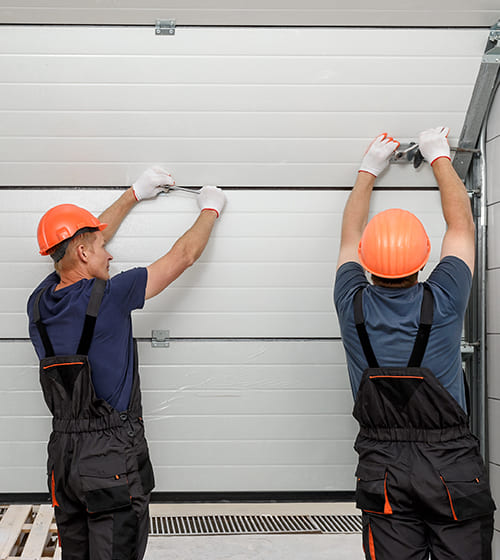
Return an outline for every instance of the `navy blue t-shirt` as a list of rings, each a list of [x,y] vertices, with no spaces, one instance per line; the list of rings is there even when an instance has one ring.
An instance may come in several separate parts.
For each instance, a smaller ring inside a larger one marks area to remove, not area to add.
[[[338,269],[334,290],[334,300],[339,320],[353,394],[356,398],[363,371],[368,367],[354,323],[353,298],[359,287],[366,286],[363,297],[363,307],[367,331],[380,367],[406,367],[414,344],[418,328],[423,291],[423,283],[405,289],[381,287],[370,285],[359,262],[347,262]],[[466,263],[457,257],[449,256],[442,259],[432,272],[426,282],[431,288],[434,298],[434,318],[427,348],[421,366],[430,369],[465,411],[466,405],[461,354],[461,340],[464,316],[468,301],[472,282],[471,272]]]
[[[131,315],[131,310],[143,308],[147,278],[147,268],[135,268],[119,274],[108,280],[97,319],[94,334],[89,351],[89,359],[92,371],[92,378],[97,397],[105,400],[118,411],[127,410],[132,388],[134,360]],[[60,280],[55,271],[42,281],[29,298],[27,308],[29,319],[29,332],[31,340],[40,359],[46,355],[38,330],[33,321],[33,305],[36,294],[42,289],[48,286],[40,301],[40,313],[56,355],[76,354],[81,335],[90,294],[94,281],[85,279],[59,290],[54,291]]]

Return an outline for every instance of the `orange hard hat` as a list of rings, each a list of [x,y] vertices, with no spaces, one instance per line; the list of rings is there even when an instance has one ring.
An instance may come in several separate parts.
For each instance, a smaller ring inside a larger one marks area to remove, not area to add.
[[[390,209],[379,213],[367,224],[359,244],[358,253],[361,265],[371,273],[382,278],[395,279],[409,276],[422,269],[428,261],[431,248],[429,238],[421,222],[414,214],[402,209]]]
[[[41,255],[47,255],[56,246],[64,241],[69,240],[77,234],[80,230],[88,228],[93,229],[102,230],[106,228],[107,224],[101,223],[98,219],[85,209],[72,204],[61,204],[50,209],[43,215],[38,225],[37,236]]]

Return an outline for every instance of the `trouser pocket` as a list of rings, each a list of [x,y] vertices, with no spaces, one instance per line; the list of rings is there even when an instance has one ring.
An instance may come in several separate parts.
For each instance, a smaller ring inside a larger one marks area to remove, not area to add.
[[[87,456],[79,462],[78,468],[83,496],[83,500],[89,513],[99,513],[117,510],[129,506],[131,502],[130,493],[127,477],[125,458],[117,452],[92,456]]]
[[[483,516],[492,513],[496,508],[492,498],[488,481],[484,466],[474,461],[454,464],[440,470],[440,477],[446,492],[446,496],[449,503],[451,516],[455,520],[460,521]]]
[[[357,480],[356,489],[356,506],[365,511],[373,513],[388,514],[393,513],[388,494],[388,472],[386,466],[373,463],[364,462],[359,464],[356,473]]]
[[[149,456],[149,455],[146,451],[137,457],[139,474],[144,494],[149,494],[153,489],[155,485],[154,474],[152,465]]]

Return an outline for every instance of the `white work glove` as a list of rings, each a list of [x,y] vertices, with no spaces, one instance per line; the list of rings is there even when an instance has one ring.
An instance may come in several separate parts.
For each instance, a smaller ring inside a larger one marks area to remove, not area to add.
[[[164,191],[163,187],[175,185],[175,182],[170,174],[160,167],[156,166],[145,170],[132,186],[135,197],[138,201],[153,198],[163,191]]]
[[[212,210],[216,212],[218,218],[224,207],[226,201],[226,197],[223,191],[219,187],[207,185],[202,188],[199,193],[197,198],[199,207],[201,211],[206,210]]]
[[[399,147],[400,143],[387,135],[387,133],[383,133],[374,139],[366,151],[360,166],[359,171],[370,173],[376,177],[387,167],[390,158],[396,149]]]
[[[449,131],[449,127],[436,127],[438,128],[429,129],[424,131],[419,134],[418,141],[420,151],[425,160],[430,163],[431,166],[438,159],[444,157],[451,160],[450,153],[450,149],[447,138]]]

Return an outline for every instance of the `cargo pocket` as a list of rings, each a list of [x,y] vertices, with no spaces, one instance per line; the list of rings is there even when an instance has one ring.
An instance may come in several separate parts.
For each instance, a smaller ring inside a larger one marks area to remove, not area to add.
[[[85,457],[79,464],[79,471],[85,505],[89,513],[99,513],[117,510],[129,506],[131,502],[130,494],[126,471],[126,465],[124,457],[117,453]]]
[[[149,494],[153,489],[155,485],[154,474],[151,462],[147,452],[142,454],[137,457],[139,474],[143,489],[144,494]]]
[[[364,463],[358,465],[356,472],[357,481],[356,490],[356,506],[366,512],[382,514],[392,514],[393,512],[388,498],[387,483],[388,474],[386,466],[370,463]]]
[[[440,471],[440,477],[445,488],[450,506],[451,515],[454,520],[460,521],[474,518],[486,515],[491,513],[496,509],[491,494],[484,466],[475,462],[468,462],[451,465]]]

